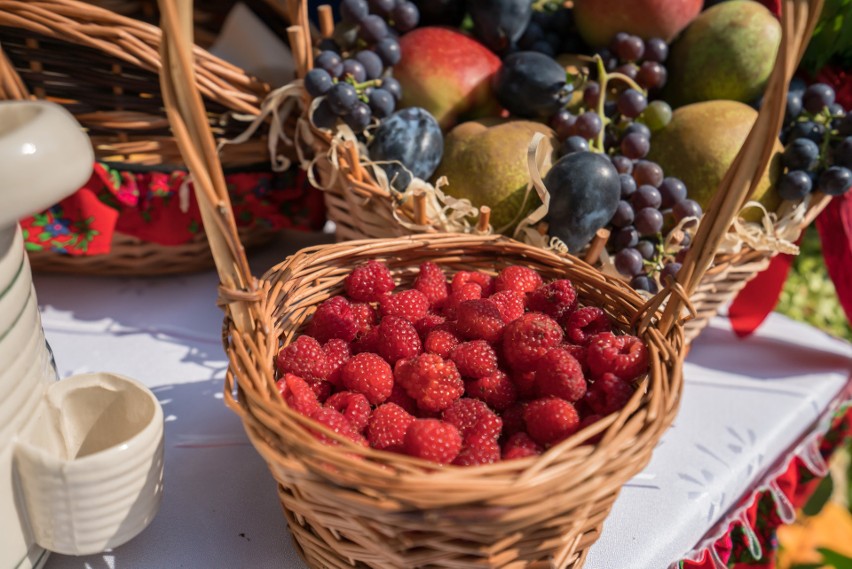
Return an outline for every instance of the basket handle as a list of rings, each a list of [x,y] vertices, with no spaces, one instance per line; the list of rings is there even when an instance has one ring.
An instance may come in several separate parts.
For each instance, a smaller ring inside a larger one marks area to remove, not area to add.
[[[677,282],[690,298],[706,272],[710,267],[722,240],[735,218],[754,192],[771,159],[776,139],[781,129],[786,105],[788,85],[796,70],[822,10],[823,0],[783,0],[781,21],[782,37],[774,67],[766,88],[764,98],[757,119],[740,151],[723,179],[708,208],[677,276]],[[660,322],[661,331],[666,334],[673,328],[686,304],[681,295],[670,296]],[[672,289],[668,287],[659,294],[669,295]]]

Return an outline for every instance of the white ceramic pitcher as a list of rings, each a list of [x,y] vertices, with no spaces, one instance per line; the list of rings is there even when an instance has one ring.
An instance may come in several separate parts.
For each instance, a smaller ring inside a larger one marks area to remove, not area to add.
[[[38,567],[46,560],[47,550],[73,554],[93,553],[123,543],[144,529],[158,509],[162,486],[162,410],[150,390],[132,380],[110,374],[90,374],[57,381],[57,372],[41,326],[40,316],[18,220],[58,202],[84,184],[90,175],[94,158],[89,140],[73,117],[61,107],[44,101],[0,102],[0,395],[0,569]]]

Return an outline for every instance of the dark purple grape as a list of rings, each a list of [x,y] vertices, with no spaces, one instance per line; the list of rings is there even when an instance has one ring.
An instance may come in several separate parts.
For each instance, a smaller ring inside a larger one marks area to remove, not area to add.
[[[386,118],[392,114],[394,110],[396,102],[392,94],[386,90],[381,88],[376,88],[369,94],[369,105],[372,111],[373,115],[380,119]]]
[[[318,97],[323,95],[331,89],[333,82],[331,75],[326,70],[318,68],[314,68],[305,75],[304,82],[305,90],[313,97]]]
[[[658,209],[651,207],[646,207],[636,211],[635,216],[635,226],[640,235],[645,236],[652,236],[661,232],[664,220],[662,213]]]
[[[646,125],[642,123],[638,122],[632,122],[625,128],[623,132],[623,137],[633,133],[638,133],[648,138],[652,137],[650,128]]]
[[[543,54],[529,51],[514,52],[505,58],[495,77],[495,94],[502,106],[517,116],[529,118],[548,118],[567,105],[574,87],[566,81],[565,69],[553,59]]]
[[[629,174],[632,172],[633,164],[632,160],[624,156],[620,155],[614,155],[610,158],[612,162],[619,174]],[[632,177],[631,179],[628,175],[628,179],[633,182]],[[635,189],[635,182],[634,187]]]
[[[686,232],[684,232],[680,244],[681,248],[687,248],[691,244],[692,238],[691,234]]]
[[[617,112],[617,102],[609,100],[604,102],[604,115],[610,118],[614,117]]]
[[[787,136],[787,144],[799,138],[807,138],[819,144],[822,142],[825,132],[825,128],[822,124],[811,121],[806,121],[804,122],[796,123],[790,130]]]
[[[632,225],[634,218],[634,210],[632,205],[628,202],[624,200],[620,200],[610,223],[617,228],[621,228]]]
[[[667,282],[669,278],[675,280],[678,273],[682,267],[682,264],[678,262],[671,262],[664,266],[660,273],[660,279],[663,283]]]
[[[809,170],[818,163],[820,151],[819,146],[812,140],[805,138],[799,138],[788,144],[783,153],[783,163],[789,170]]]
[[[653,162],[645,160],[639,160],[634,166],[633,173],[633,177],[637,184],[638,185],[647,184],[658,188],[664,178],[662,168],[657,164]]]
[[[356,60],[364,67],[367,79],[374,79],[378,78],[382,75],[384,68],[382,60],[374,51],[364,50],[357,53],[353,58]]]
[[[644,57],[645,61],[649,61],[663,63],[667,58],[669,50],[668,51],[668,46],[665,41],[660,38],[651,38],[645,41]]]
[[[344,121],[354,132],[358,133],[364,130],[370,123],[372,116],[372,111],[368,105],[360,101],[358,101],[351,110],[350,113],[342,117]]]
[[[314,125],[320,128],[327,129],[333,129],[337,126],[338,115],[332,110],[330,105],[327,100],[322,100],[314,111],[311,119]]]
[[[361,83],[365,81],[367,77],[365,68],[359,61],[352,59],[346,59],[343,63],[343,77],[351,77],[357,83]]]
[[[647,155],[650,149],[650,139],[642,134],[634,132],[629,134],[623,138],[620,147],[622,154],[629,159],[636,160],[643,158]]]
[[[788,91],[785,116],[785,122],[789,122],[793,120],[801,114],[803,107],[802,94],[794,91]]]
[[[641,185],[631,197],[630,200],[632,205],[637,211],[644,208],[653,208],[658,209],[662,202],[661,194],[657,188],[649,185]]]
[[[630,285],[636,290],[640,290],[648,292],[655,295],[659,289],[655,280],[646,274],[641,274],[631,278]]]
[[[835,196],[843,194],[849,190],[852,185],[852,170],[845,167],[837,166],[833,166],[828,168],[820,174],[818,181],[818,189],[822,192],[828,195]]]
[[[395,38],[385,38],[376,43],[373,49],[380,58],[386,67],[390,67],[397,64],[401,58],[401,51],[399,43]]]
[[[483,44],[496,53],[503,53],[508,49],[516,44],[530,22],[532,15],[532,3],[528,0],[468,0],[466,4],[473,24],[473,33]]]
[[[358,97],[355,87],[348,83],[339,82],[332,86],[327,95],[327,100],[334,112],[341,116],[349,114],[358,101]]]
[[[398,111],[382,121],[369,145],[369,155],[372,160],[386,162],[381,164],[393,186],[403,192],[411,181],[411,177],[408,172],[421,179],[428,180],[439,164],[443,153],[443,135],[435,118],[426,110],[415,106]]]
[[[616,68],[618,64],[618,60],[612,53],[609,49],[605,48],[601,48],[595,52],[600,56],[606,70],[610,72]]]
[[[675,218],[675,220],[679,222],[685,218],[692,217],[700,218],[702,214],[702,208],[695,200],[687,199],[675,204],[672,208],[672,212]]]
[[[340,7],[341,21],[349,23],[358,23],[369,14],[369,7],[366,0],[341,0]]]
[[[631,79],[635,80],[638,74],[639,67],[632,63],[628,63],[619,66],[615,68],[614,72],[619,73],[626,76]]]
[[[573,130],[576,117],[571,112],[566,109],[561,109],[550,118],[549,123],[551,127],[555,132],[559,140],[564,140],[573,134]]]
[[[788,92],[795,92],[802,96],[804,95],[804,93],[808,86],[804,80],[799,77],[794,77],[791,81],[788,88]]]
[[[627,173],[623,173],[619,175],[620,185],[620,197],[623,199],[628,198],[635,193],[637,189],[637,185],[635,181],[632,176]]]
[[[652,241],[643,239],[635,245],[636,250],[639,251],[643,258],[644,259],[650,261],[656,257],[657,253],[657,247]]]
[[[845,115],[845,110],[841,104],[837,103],[833,103],[828,107],[831,116],[836,118],[837,117],[841,117]]]
[[[630,62],[635,62],[641,60],[644,54],[645,48],[644,43],[640,37],[626,34],[617,34],[614,39],[611,45],[612,50],[621,61]]]
[[[687,187],[680,179],[672,177],[666,177],[661,183],[659,187],[659,191],[661,198],[660,208],[664,209],[668,209],[672,207],[676,204],[687,198]]]
[[[615,230],[611,238],[614,246],[617,251],[622,249],[636,246],[639,242],[639,235],[635,228],[630,226]]]
[[[806,110],[811,113],[816,114],[820,112],[825,108],[831,106],[835,101],[835,90],[830,86],[822,83],[818,83],[809,86],[805,91],[803,98],[803,105]]]
[[[409,1],[404,1],[399,3],[393,8],[391,16],[393,20],[395,29],[402,33],[409,31],[417,26],[420,18],[420,14],[416,5]]]
[[[394,78],[390,77],[386,77],[381,80],[381,88],[391,93],[396,101],[397,103],[401,99],[402,91],[400,83]]]
[[[782,199],[792,201],[801,201],[812,189],[812,181],[810,176],[807,172],[800,170],[792,170],[783,175],[778,182],[777,187],[778,194]]]
[[[588,141],[580,136],[569,136],[561,145],[559,151],[560,156],[564,156],[576,152],[580,152],[589,151]]]
[[[376,14],[371,14],[363,19],[359,25],[358,36],[369,44],[374,44],[388,37],[389,33],[387,24],[383,18]]]
[[[634,89],[630,88],[622,92],[617,101],[618,111],[624,116],[628,118],[637,118],[647,106],[647,100],[645,95]]]
[[[557,49],[551,44],[544,40],[539,41],[534,43],[529,49],[529,51],[540,53],[549,57],[555,58],[557,54]]]
[[[662,88],[665,84],[667,80],[667,72],[665,67],[659,63],[650,61],[645,61],[640,67],[637,73],[636,80],[639,85],[649,90],[658,89]]]
[[[632,277],[641,273],[644,269],[644,265],[642,256],[635,248],[624,248],[615,255],[615,266],[619,273],[626,276]]]
[[[602,127],[602,122],[600,118],[595,112],[588,111],[579,115],[575,123],[575,133],[580,136],[588,140],[597,137]]]
[[[842,136],[852,136],[852,111],[844,116],[839,122],[838,127],[837,125],[838,133]]]
[[[840,141],[833,151],[833,159],[834,165],[848,168],[852,168],[852,136],[848,136],[841,141]]]
[[[535,44],[545,38],[545,34],[544,30],[538,22],[531,21],[522,35],[518,40],[518,47],[523,50],[529,50]]]
[[[599,101],[600,93],[600,85],[594,81],[589,81],[586,85],[583,91],[583,101],[587,108],[592,109],[596,109]]]
[[[343,71],[343,62],[341,57],[338,53],[330,51],[322,51],[314,60],[314,67],[325,70],[331,77],[335,78],[340,77]]]
[[[382,16],[389,16],[396,3],[396,0],[369,0],[369,4],[371,11]]]

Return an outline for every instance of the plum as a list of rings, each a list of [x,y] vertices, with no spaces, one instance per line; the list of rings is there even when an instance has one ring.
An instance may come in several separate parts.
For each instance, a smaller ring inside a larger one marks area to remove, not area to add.
[[[380,165],[387,174],[392,186],[399,191],[404,191],[411,181],[411,174],[427,181],[440,163],[443,153],[443,135],[435,118],[423,108],[413,107],[397,111],[381,123],[368,147],[371,160],[378,161],[394,161]]]
[[[542,53],[521,50],[506,57],[495,78],[495,90],[498,101],[513,114],[522,117],[548,119],[567,105],[574,87],[566,82],[566,70],[552,58]]]
[[[523,34],[529,24],[532,14],[532,3],[528,0],[468,0],[467,5],[473,24],[474,35],[491,50],[497,53],[503,53],[514,45]]]

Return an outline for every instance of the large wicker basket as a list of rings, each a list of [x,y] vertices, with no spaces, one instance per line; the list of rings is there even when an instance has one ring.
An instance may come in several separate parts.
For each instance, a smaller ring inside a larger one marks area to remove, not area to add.
[[[75,0],[1,0],[0,5],[0,99],[42,98],[60,103],[73,114],[89,134],[97,160],[119,170],[130,168],[137,172],[147,168],[186,169],[169,128],[158,83],[161,33],[157,26]],[[47,248],[29,253],[36,270],[97,274],[161,274],[191,271],[212,266],[212,257],[203,234],[181,245],[163,245],[118,232],[114,235],[110,252],[104,255],[63,256]],[[245,130],[247,123],[234,115],[257,116],[269,86],[236,67],[195,46],[193,53],[196,62],[198,87],[207,104],[207,123],[218,139],[234,137]],[[256,166],[270,170],[266,128],[260,128],[246,143],[224,146],[221,157],[226,169]],[[241,229],[241,236],[246,246],[265,242],[275,234],[261,225]]]
[[[335,222],[338,240],[393,237],[446,230],[443,218],[428,216],[436,210],[419,211],[409,196],[378,182],[371,168],[365,166],[365,158],[359,154],[359,146],[339,133],[316,128],[306,115],[302,120],[302,142],[311,147],[304,153],[311,155],[310,167],[313,178],[324,192],[328,218]],[[766,268],[778,250],[756,249],[744,244],[738,252],[719,256],[694,293],[692,300],[698,316],[686,325],[687,342],[694,339],[723,305],[732,300],[749,281]],[[798,64],[821,11],[822,0],[812,0],[806,4],[785,2],[785,28],[780,51],[788,55],[788,64],[792,65],[789,76]],[[809,202],[807,213],[797,229],[800,234],[828,203],[829,197],[817,195]],[[794,9],[807,10],[808,17],[788,13]],[[779,109],[777,134],[784,114],[784,106]],[[766,136],[766,144],[771,145],[776,136]],[[477,231],[482,225],[469,229]],[[798,238],[797,234],[792,236],[792,242]]]

